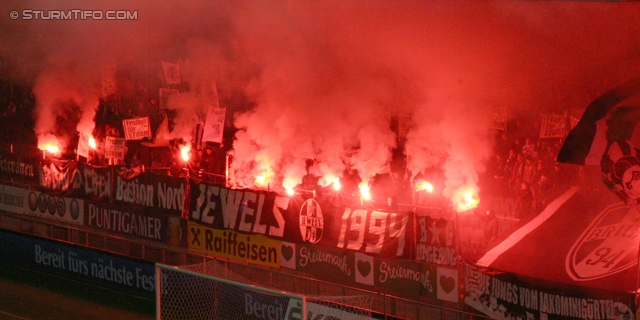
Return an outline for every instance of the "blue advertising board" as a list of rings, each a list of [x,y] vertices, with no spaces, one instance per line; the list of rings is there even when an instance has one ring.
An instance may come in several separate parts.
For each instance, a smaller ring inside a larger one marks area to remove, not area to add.
[[[60,276],[87,283],[101,286],[135,295],[144,298],[155,299],[155,268],[153,263],[123,257],[77,246],[60,243],[0,230],[0,262],[37,271]]]

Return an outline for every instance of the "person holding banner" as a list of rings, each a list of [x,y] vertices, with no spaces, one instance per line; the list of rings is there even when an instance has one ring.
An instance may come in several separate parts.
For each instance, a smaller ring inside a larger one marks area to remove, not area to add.
[[[527,137],[525,140],[525,143],[522,148],[522,153],[525,157],[526,158],[528,157],[533,158],[537,158],[538,154],[537,153],[536,146],[533,142],[531,138]]]
[[[533,212],[534,195],[531,187],[532,186],[525,182],[521,182],[521,188],[518,199],[517,199],[515,207],[515,214],[517,219],[530,218]]]
[[[209,146],[207,146],[205,150],[205,152],[203,156],[203,161],[205,172],[210,173],[217,173],[217,157],[215,153],[213,152],[213,148]]]
[[[179,163],[178,159],[174,156],[171,163],[169,170],[169,174],[170,176],[179,177],[184,177],[184,170],[183,166]]]
[[[499,225],[499,221],[493,209],[488,211],[487,210],[483,225],[483,231],[485,238],[485,243],[489,243],[494,240],[498,237],[500,228]]]

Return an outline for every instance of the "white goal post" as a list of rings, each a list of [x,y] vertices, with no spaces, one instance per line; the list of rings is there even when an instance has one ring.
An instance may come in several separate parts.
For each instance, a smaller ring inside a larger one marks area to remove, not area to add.
[[[295,320],[317,319],[328,320],[373,320],[371,309],[373,295],[365,293],[354,294],[353,292],[318,291],[310,292],[309,288],[319,289],[317,285],[308,286],[302,285],[293,293],[266,283],[257,282],[229,269],[227,264],[212,260],[201,263],[173,267],[156,263],[156,318],[164,320],[210,319]]]
[[[228,280],[157,263],[156,268],[156,318],[160,320],[189,319],[212,319],[229,320],[233,319],[298,320],[307,320],[306,296],[287,293]]]

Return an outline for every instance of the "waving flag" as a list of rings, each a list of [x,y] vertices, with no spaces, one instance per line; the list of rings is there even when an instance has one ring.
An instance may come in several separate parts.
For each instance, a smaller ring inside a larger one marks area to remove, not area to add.
[[[181,83],[181,76],[180,67],[179,63],[173,63],[162,61],[163,72],[164,72],[166,83],[169,85],[176,85]]]
[[[213,85],[212,96],[212,100],[207,113],[202,136],[202,141],[222,143],[223,139],[224,128],[226,113],[226,107],[221,107],[220,108],[216,82],[214,80]]]
[[[157,129],[155,134],[154,137],[154,144],[160,146],[169,146],[169,136],[170,132],[169,128],[168,117],[165,117]]]
[[[613,88],[596,99],[588,106],[579,122],[569,133],[557,157],[557,162],[600,166],[604,183],[621,199],[626,203],[636,207],[640,207],[640,150],[636,147],[640,145],[640,133],[635,133],[635,129],[640,117],[640,105],[619,105],[624,101],[640,92],[640,77]]]

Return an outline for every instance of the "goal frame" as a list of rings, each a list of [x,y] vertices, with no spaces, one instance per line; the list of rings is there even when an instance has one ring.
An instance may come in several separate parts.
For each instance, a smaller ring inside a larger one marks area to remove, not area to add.
[[[174,272],[182,273],[188,275],[222,283],[228,285],[241,287],[241,288],[273,295],[285,297],[291,299],[296,299],[301,301],[301,312],[302,316],[300,320],[307,320],[307,297],[304,295],[294,294],[286,292],[274,290],[243,283],[228,280],[199,273],[159,263],[155,263],[156,273],[155,271],[156,296],[156,320],[162,320],[162,314],[161,310],[162,306],[162,284],[161,269],[165,269]]]

